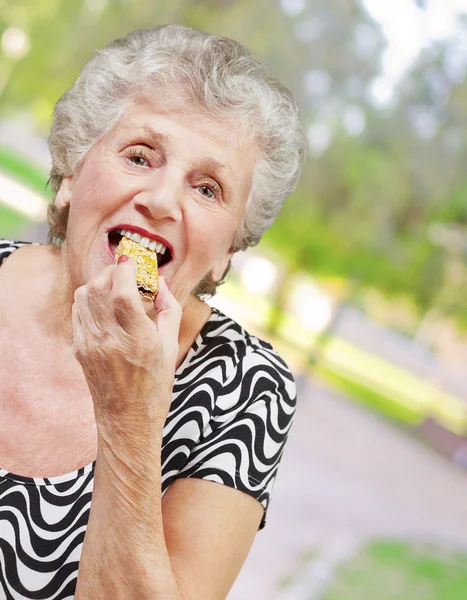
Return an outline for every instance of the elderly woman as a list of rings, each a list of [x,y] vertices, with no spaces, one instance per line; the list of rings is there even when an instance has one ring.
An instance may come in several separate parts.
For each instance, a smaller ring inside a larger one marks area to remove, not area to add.
[[[293,98],[236,41],[173,25],[131,33],[100,51],[88,62],[74,85],[56,104],[50,139],[54,201],[49,210],[49,245],[2,240],[0,247],[0,309],[1,337],[0,390],[0,597],[10,598],[102,600],[111,599],[215,600],[225,598],[243,564],[258,528],[263,527],[271,492],[295,408],[295,387],[288,368],[270,345],[250,334],[201,299],[212,294],[228,271],[233,253],[257,243],[298,181],[304,154],[304,137]],[[122,238],[158,258],[160,291],[152,302],[141,296],[137,284],[136,261],[124,254],[116,261],[115,251]]]

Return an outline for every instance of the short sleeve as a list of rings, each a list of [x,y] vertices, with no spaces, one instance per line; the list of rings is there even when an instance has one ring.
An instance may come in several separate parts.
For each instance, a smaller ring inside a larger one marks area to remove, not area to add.
[[[29,245],[31,242],[23,242],[4,239],[0,239],[0,267],[2,264],[11,253],[20,247],[25,245]],[[36,245],[38,244],[33,244]]]
[[[260,346],[245,355],[234,368],[227,378],[217,399],[212,416],[200,439],[191,452],[186,463],[176,477],[193,477],[218,482],[242,491],[256,498],[263,506],[265,511],[259,529],[265,527],[266,515],[278,469],[294,416],[296,405],[296,390],[293,376],[285,363],[268,343],[262,342]]]

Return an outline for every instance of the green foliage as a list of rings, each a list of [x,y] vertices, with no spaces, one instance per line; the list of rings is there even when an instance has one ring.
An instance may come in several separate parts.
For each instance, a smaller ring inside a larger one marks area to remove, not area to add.
[[[14,176],[39,194],[47,196],[51,196],[50,190],[47,186],[47,177],[42,171],[10,150],[0,147],[0,169]]]
[[[340,568],[335,579],[323,596],[323,600],[360,600],[368,598],[378,598],[378,600],[400,600],[404,599],[419,600],[464,600],[467,587],[467,554],[450,549],[426,544],[407,543],[394,541],[373,541],[353,559]]]
[[[23,231],[30,224],[29,220],[18,213],[0,204],[0,214],[1,236],[6,238],[15,239],[19,232]]]

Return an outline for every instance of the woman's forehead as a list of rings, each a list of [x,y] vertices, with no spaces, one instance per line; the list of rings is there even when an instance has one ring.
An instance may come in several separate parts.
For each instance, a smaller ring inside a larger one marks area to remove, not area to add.
[[[147,102],[131,103],[116,125],[102,141],[105,145],[119,149],[123,146],[142,141],[148,145],[162,147],[167,154],[185,154],[200,162],[209,162],[211,167],[223,169],[231,179],[236,179],[239,171],[249,178],[258,157],[257,144],[249,137],[242,134],[231,118],[213,118],[206,113],[187,106],[162,106]]]
[[[246,146],[255,146],[255,140],[246,126],[232,114],[226,113],[215,115],[202,108],[171,99],[167,102],[144,99],[140,99],[130,103],[114,129],[115,134],[133,130],[158,138],[159,141],[169,145],[172,136],[184,129],[197,135],[205,135],[230,148],[233,144],[244,150]]]

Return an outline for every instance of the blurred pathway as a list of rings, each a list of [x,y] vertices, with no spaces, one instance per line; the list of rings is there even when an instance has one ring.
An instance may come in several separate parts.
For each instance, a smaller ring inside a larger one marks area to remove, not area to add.
[[[246,563],[229,596],[229,600],[308,600],[319,597],[321,583],[325,584],[337,564],[355,551],[365,539],[376,536],[442,541],[467,547],[467,473],[463,472],[404,431],[327,390],[304,382],[300,391],[297,417],[284,456],[270,506],[266,528],[258,534]],[[279,591],[276,583],[293,574],[297,575],[295,585]],[[312,587],[316,588],[318,595],[313,595]]]

